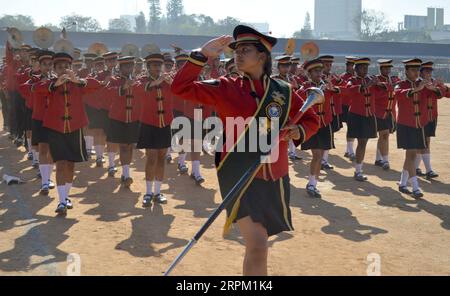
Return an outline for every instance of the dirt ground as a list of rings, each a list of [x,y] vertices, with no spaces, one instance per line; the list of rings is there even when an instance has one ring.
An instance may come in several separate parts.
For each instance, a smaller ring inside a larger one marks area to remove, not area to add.
[[[175,164],[169,165],[167,174],[168,180],[162,188],[169,200],[168,205],[145,210],[141,207],[142,193],[145,189],[143,152],[136,153],[132,172],[135,182],[130,191],[120,189],[118,179],[107,178],[106,169],[95,168],[94,161],[76,167],[77,173],[71,195],[75,207],[65,219],[54,217],[58,198],[54,189],[48,197],[37,194],[41,182],[35,178],[37,170],[32,169],[23,148],[16,149],[1,131],[0,136],[0,177],[5,173],[19,176],[28,182],[24,185],[12,186],[0,185],[0,275],[65,275],[68,268],[73,266],[67,255],[76,253],[80,258],[81,275],[161,275],[221,201],[212,160],[208,155],[202,158],[202,171],[207,180],[203,188],[195,186],[189,176],[177,176]],[[381,275],[450,275],[450,100],[443,99],[440,103],[438,137],[432,140],[432,164],[441,177],[432,182],[422,179],[420,183],[426,197],[418,201],[397,192],[397,186],[403,161],[403,152],[396,149],[395,136],[391,138],[391,171],[386,173],[373,165],[376,140],[370,141],[364,169],[369,178],[367,183],[358,183],[353,180],[353,167],[343,156],[345,149],[345,129],[336,135],[337,149],[331,152],[330,161],[337,169],[322,176],[319,187],[324,197],[321,201],[307,198],[305,190],[310,154],[299,152],[305,159],[290,166],[291,186],[291,207],[295,231],[274,237],[270,240],[269,269],[270,275],[366,275],[373,258],[379,258]],[[223,214],[176,269],[173,275],[241,275],[244,248],[237,229],[226,240],[221,236],[224,219]]]

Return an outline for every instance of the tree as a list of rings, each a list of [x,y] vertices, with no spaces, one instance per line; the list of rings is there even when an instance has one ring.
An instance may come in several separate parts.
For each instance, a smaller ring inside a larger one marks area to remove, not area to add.
[[[138,33],[146,33],[147,29],[146,23],[146,19],[144,13],[141,11],[137,17],[135,18],[136,24],[135,32]]]
[[[389,24],[386,20],[386,15],[382,12],[371,10],[363,10],[361,14],[357,16],[354,22],[357,28],[359,28],[359,36],[361,40],[371,41],[372,40],[376,40],[377,36],[383,32],[387,32]]]
[[[219,20],[217,23],[217,27],[218,26],[216,34],[232,34],[234,28],[240,24],[242,24],[241,21],[235,18],[231,17],[227,17],[227,18]]]
[[[20,15],[5,15],[0,18],[0,27],[14,27],[20,30],[33,30],[35,29],[35,25],[33,20],[30,16]]]
[[[183,5],[183,1],[181,0],[168,0],[166,10],[167,10],[166,15],[169,22],[174,23],[178,23],[179,19],[183,14],[184,7]]]
[[[296,31],[293,35],[294,38],[305,39],[311,39],[313,38],[313,34],[311,24],[311,20],[309,12],[307,12],[305,18],[304,24],[302,29],[300,31]]]
[[[148,31],[151,33],[158,33],[160,32],[161,22],[161,15],[160,0],[148,0],[149,8],[150,8],[149,17]]]
[[[63,16],[60,23],[60,27],[65,27],[67,31],[93,32],[101,31],[101,27],[99,23],[96,19],[89,17],[85,17],[80,15],[74,14],[71,15]]]
[[[111,19],[109,22],[109,27],[107,31],[109,32],[122,33],[130,33],[131,31],[131,26],[130,22],[126,19],[117,18],[115,19]]]

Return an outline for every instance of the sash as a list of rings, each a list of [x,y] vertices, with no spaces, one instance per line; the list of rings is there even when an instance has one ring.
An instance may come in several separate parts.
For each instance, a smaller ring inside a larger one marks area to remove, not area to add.
[[[230,152],[222,152],[226,154],[220,162],[221,153],[216,153],[216,164],[219,184],[222,197],[225,198],[230,191],[246,172],[252,167],[256,167],[249,180],[233,200],[226,208],[227,212],[227,219],[224,228],[224,237],[228,234],[232,224],[236,218],[239,208],[241,199],[244,194],[263,165],[260,158],[271,154],[259,151],[259,139],[263,131],[269,142],[272,136],[275,140],[279,134],[273,134],[270,128],[270,120],[277,117],[280,126],[279,131],[285,125],[289,118],[289,112],[291,105],[291,100],[292,90],[290,84],[270,78],[263,97],[260,101],[257,109],[249,123],[238,137]],[[250,126],[255,124],[258,131],[258,140],[256,152],[249,152],[249,143]],[[267,129],[261,130],[259,121],[261,119],[266,121]],[[245,152],[238,152],[237,148],[241,145],[245,146]],[[271,143],[272,146],[278,143]],[[227,144],[221,141],[221,143]]]

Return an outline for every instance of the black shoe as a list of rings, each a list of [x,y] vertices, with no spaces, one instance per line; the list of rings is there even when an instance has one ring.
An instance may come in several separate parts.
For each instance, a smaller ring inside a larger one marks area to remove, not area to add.
[[[184,164],[182,165],[178,164],[178,169],[181,175],[182,174],[186,174],[188,171],[188,167]]]
[[[67,209],[73,209],[73,205],[70,199],[66,198],[66,205]]]
[[[413,198],[417,199],[421,199],[424,195],[421,191],[420,189],[413,191],[411,195]]]
[[[349,159],[349,160],[353,162],[356,161],[356,155],[354,154],[350,154]]]
[[[311,185],[307,185],[306,190],[308,195],[313,198],[318,198],[318,199],[322,198],[322,197],[319,191],[315,186]]]
[[[384,160],[376,160],[374,164],[376,165],[374,166],[383,167],[384,162],[382,161]]]
[[[383,170],[387,171],[390,170],[390,166],[389,162],[384,162],[382,166]]]
[[[352,155],[348,152],[347,151],[344,155],[344,158],[350,158],[350,155]]]
[[[167,156],[166,154],[166,161],[169,165],[172,161],[172,157],[169,153]]]
[[[114,177],[117,171],[118,171],[116,167],[109,167],[108,170],[108,176],[110,177]]]
[[[322,163],[321,165],[321,169],[324,170],[334,170],[334,167],[332,166],[328,163]]]
[[[126,188],[130,188],[130,187],[133,183],[134,182],[132,178],[130,177],[127,178],[123,176],[121,176],[121,184]]]
[[[39,162],[36,161],[35,163],[33,160],[32,167],[35,169],[39,169]]]
[[[96,167],[103,167],[103,164],[104,162],[102,158],[97,158],[96,161]]]
[[[354,174],[354,178],[355,180],[360,182],[364,182],[368,180],[367,176],[363,175],[360,171],[360,173],[356,173]]]
[[[429,171],[431,172],[427,172],[426,175],[426,179],[429,180],[439,177],[439,175],[433,171]]]
[[[154,198],[156,203],[163,204],[167,204],[167,200],[164,196],[164,195],[160,193],[160,194],[155,195],[155,197]]]
[[[62,203],[59,203],[56,210],[54,211],[59,215],[66,215],[67,211],[67,207],[66,204]]]
[[[293,161],[302,160],[302,158],[293,153],[289,153],[289,159]]]
[[[412,193],[408,188],[407,186],[399,186],[399,191],[402,193],[406,194],[411,195]]]
[[[416,175],[422,177],[426,176],[426,174],[424,174],[420,168],[417,168],[416,171]]]
[[[36,176],[38,179],[41,179],[42,177],[41,173],[39,171]]]
[[[196,176],[193,174],[192,173],[191,178],[195,180],[196,184],[200,186],[202,184],[206,181],[205,180],[202,176],[198,175],[200,176]]]
[[[146,208],[150,207],[153,200],[154,196],[153,194],[147,194],[145,195],[144,196],[143,203],[143,207]]]
[[[43,184],[40,190],[40,195],[42,195],[47,196],[49,193],[49,188],[48,184],[44,184],[44,186]]]
[[[28,152],[27,159],[28,160],[33,160],[33,153],[32,152]]]

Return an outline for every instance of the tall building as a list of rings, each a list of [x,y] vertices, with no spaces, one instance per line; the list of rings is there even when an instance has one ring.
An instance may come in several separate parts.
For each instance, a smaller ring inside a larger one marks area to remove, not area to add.
[[[436,28],[437,30],[441,30],[444,29],[444,9],[442,8],[436,8]]]
[[[427,26],[427,16],[408,15],[404,15],[404,29],[411,31],[420,31],[424,30]]]
[[[435,27],[436,13],[436,9],[434,8],[427,8],[427,24],[426,28],[429,30],[433,30]]]
[[[362,0],[315,0],[315,7],[314,30],[315,34],[319,37],[327,37],[335,39],[357,39],[360,29],[360,18],[362,10]]]

